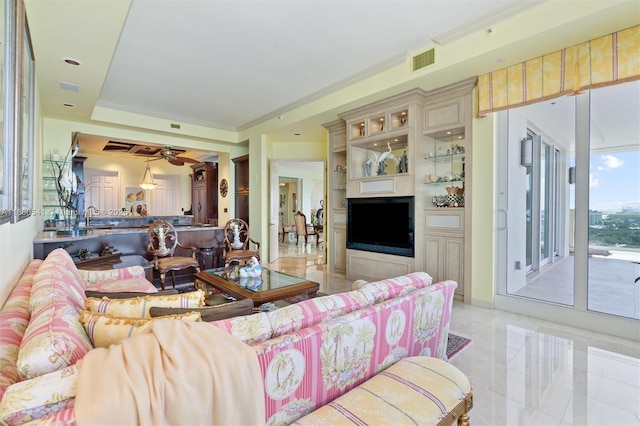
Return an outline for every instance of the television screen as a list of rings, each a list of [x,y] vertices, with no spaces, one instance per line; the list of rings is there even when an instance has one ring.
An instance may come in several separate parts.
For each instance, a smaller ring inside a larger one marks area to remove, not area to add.
[[[414,197],[404,197],[351,198],[347,200],[347,248],[405,256],[414,257]]]

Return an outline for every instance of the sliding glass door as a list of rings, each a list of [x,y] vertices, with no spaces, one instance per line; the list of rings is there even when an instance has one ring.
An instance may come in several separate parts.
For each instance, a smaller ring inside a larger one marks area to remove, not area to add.
[[[566,96],[498,113],[498,121],[501,128],[498,150],[498,193],[497,212],[506,212],[506,227],[498,230],[499,253],[504,253],[497,266],[501,270],[498,294],[514,297],[521,301],[541,302],[585,313],[589,311],[636,319],[640,319],[640,282],[633,283],[640,274],[640,110],[640,81],[591,90],[576,96]],[[532,139],[532,162],[523,165],[521,149],[523,139]]]
[[[634,282],[640,275],[640,119],[640,82],[591,91],[590,107],[589,194],[589,209],[588,237],[589,245],[588,268],[588,309],[595,311],[639,319],[640,315],[640,281]]]

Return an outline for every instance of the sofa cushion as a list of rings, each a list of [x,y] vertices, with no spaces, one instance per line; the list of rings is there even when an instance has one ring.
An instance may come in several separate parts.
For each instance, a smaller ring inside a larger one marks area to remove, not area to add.
[[[0,401],[7,387],[21,380],[22,380],[16,365],[21,341],[29,322],[30,317],[29,306],[29,299],[34,275],[41,264],[43,260],[32,260],[27,266],[9,296],[0,312]]]
[[[417,356],[402,360],[358,386],[308,415],[297,420],[293,425],[378,424],[453,424],[460,415],[465,414],[472,405],[471,385],[469,379],[457,368],[440,359]]]
[[[84,282],[70,256],[64,249],[56,249],[50,253],[42,263],[34,277],[29,303],[31,311],[31,318],[21,343],[16,367],[24,377],[33,378],[74,364],[93,347],[79,321],[79,312],[84,306]]]
[[[279,336],[317,324],[335,317],[367,307],[385,300],[396,298],[432,284],[432,278],[429,274],[422,272],[418,272],[370,283],[360,280],[354,282],[352,291],[311,299],[267,313],[273,330],[272,338]]]
[[[272,335],[272,328],[266,313],[260,312],[252,315],[236,317],[212,322],[211,324],[226,331],[243,342],[252,345],[267,341]]]
[[[101,347],[105,348],[126,338],[145,331],[156,321],[170,320],[201,321],[201,315],[197,312],[191,312],[174,315],[169,315],[153,318],[132,318],[122,317],[83,310],[80,316],[80,322],[84,327],[94,347]]]
[[[433,278],[428,274],[424,272],[415,272],[404,275],[365,284],[361,284],[359,290],[371,292],[372,296],[377,290],[379,293],[376,297],[376,303],[385,300],[405,295],[408,293],[433,284]]]
[[[80,269],[78,270],[80,275],[84,280],[87,287],[95,286],[105,282],[110,282],[135,278],[145,278],[145,271],[143,267],[139,266],[131,266],[123,268],[102,270],[92,270]]]
[[[361,288],[365,285],[369,283],[369,282],[365,280],[360,279],[358,280],[357,280],[352,283],[351,290],[357,290]]]
[[[176,308],[152,307],[148,310],[152,318],[168,315],[173,315],[191,312],[196,312],[201,313],[202,321],[209,322],[240,316],[251,315],[253,312],[254,302],[249,298],[218,305],[199,308]]]
[[[145,296],[150,294],[150,292],[127,291],[103,291],[85,290],[85,295],[87,298],[91,297],[95,298],[99,298],[106,297],[110,299],[123,299],[141,296]],[[178,290],[174,289],[162,290],[164,291],[153,292],[151,295],[156,296],[163,295],[178,294]]]
[[[280,336],[307,327],[317,324],[321,322],[371,305],[376,300],[372,297],[369,297],[365,292],[355,291],[324,296],[310,299],[270,312],[267,314],[273,330],[273,337]]]
[[[53,299],[47,303],[41,302],[31,315],[31,319],[21,343],[17,364],[19,370],[26,378],[33,378],[74,364],[92,349],[92,345],[79,321],[80,311],[75,303],[71,303],[67,298]]]
[[[32,312],[37,309],[39,304],[47,304],[54,300],[65,300],[79,310],[83,308],[84,304],[84,292],[85,288],[84,281],[80,275],[77,268],[69,254],[63,249],[55,249],[45,259],[34,277],[33,285],[30,298],[30,308]]]
[[[204,306],[204,293],[201,289],[191,292],[166,295],[149,295],[141,296],[125,299],[112,299],[105,297],[99,299],[90,297],[86,299],[86,309],[90,311],[110,314],[116,316],[134,318],[150,318],[149,312],[149,308],[154,307],[176,307],[195,308]]]
[[[0,404],[0,424],[7,425],[19,425],[36,420],[41,419],[43,415],[59,412],[73,407],[76,393],[77,369],[74,365],[35,378],[30,380],[16,383],[8,388]],[[42,421],[38,424],[52,424],[63,425],[72,423],[58,422],[47,423]]]
[[[84,288],[86,289],[103,292],[115,292],[134,291],[138,292],[151,293],[155,294],[157,292],[157,288],[145,278],[135,277],[127,278],[110,281],[105,281],[90,285]]]

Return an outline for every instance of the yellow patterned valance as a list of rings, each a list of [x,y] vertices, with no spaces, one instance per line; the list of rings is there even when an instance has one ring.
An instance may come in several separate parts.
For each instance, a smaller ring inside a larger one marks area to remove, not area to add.
[[[488,113],[533,103],[567,94],[574,94],[587,89],[640,79],[640,25],[570,47],[496,71],[480,76],[478,80],[478,117]]]

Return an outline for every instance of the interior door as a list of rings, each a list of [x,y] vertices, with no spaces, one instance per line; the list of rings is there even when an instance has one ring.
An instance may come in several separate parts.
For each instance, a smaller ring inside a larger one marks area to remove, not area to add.
[[[92,214],[96,216],[110,216],[119,214],[121,207],[119,173],[115,171],[96,169],[84,169],[85,197],[85,210],[89,207],[94,207]]]
[[[271,160],[270,165],[270,193],[269,216],[269,262],[273,262],[278,259],[279,237],[278,227],[279,221],[279,184],[278,161],[274,160]]]
[[[179,184],[179,176],[167,174],[168,175],[159,175],[157,174],[153,176],[156,183],[156,187],[153,190],[147,191],[149,198],[149,203],[148,214],[154,216],[177,215],[181,214],[180,209],[180,199],[178,194]]]

